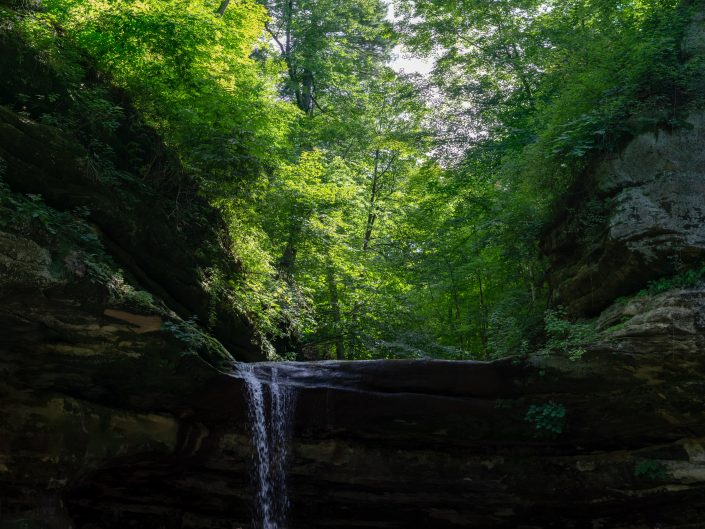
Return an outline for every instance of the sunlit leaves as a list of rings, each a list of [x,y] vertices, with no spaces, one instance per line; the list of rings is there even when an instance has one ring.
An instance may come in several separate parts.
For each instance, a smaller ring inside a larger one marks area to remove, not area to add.
[[[250,56],[263,30],[266,14],[263,8],[248,0],[232,2],[224,17],[219,17],[210,3],[194,0],[170,1],[48,0],[46,7],[78,44],[95,59],[100,67],[110,73],[114,82],[127,89],[145,114],[172,145],[178,149],[189,167],[209,180],[230,185],[256,177],[263,160],[271,159],[272,150],[285,150],[288,127],[294,113],[275,98],[274,81],[262,75],[261,67]]]
[[[287,69],[282,85],[282,92],[306,113],[311,115],[328,110],[335,112],[338,102],[357,93],[359,80],[373,76],[385,59],[390,48],[393,35],[385,18],[386,7],[381,0],[357,0],[353,2],[342,2],[338,0],[259,0],[271,16],[271,21],[266,25],[273,52],[285,62]]]

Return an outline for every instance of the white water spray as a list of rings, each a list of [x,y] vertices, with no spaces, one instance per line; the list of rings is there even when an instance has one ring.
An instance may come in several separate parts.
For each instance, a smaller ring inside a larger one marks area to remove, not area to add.
[[[286,486],[286,466],[295,395],[292,387],[282,384],[279,379],[279,373],[276,367],[271,368],[269,380],[263,382],[257,376],[252,365],[238,364],[238,371],[245,383],[253,451],[253,476],[256,488],[255,507],[253,526],[259,529],[286,529],[286,520],[289,504]]]

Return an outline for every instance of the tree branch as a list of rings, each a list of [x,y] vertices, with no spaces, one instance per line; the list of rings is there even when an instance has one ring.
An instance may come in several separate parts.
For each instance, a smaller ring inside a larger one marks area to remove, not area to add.
[[[270,27],[268,23],[265,24],[265,29],[271,36],[279,48],[288,65],[288,60],[286,47],[283,44],[279,39],[276,34]]]

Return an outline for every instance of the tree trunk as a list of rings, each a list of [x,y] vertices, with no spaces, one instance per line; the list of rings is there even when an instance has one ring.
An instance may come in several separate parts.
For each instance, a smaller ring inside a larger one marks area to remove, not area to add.
[[[229,5],[230,1],[231,0],[222,0],[222,1],[217,11],[218,16],[223,16],[225,13]]]
[[[478,273],[477,277],[478,281],[480,300],[480,335],[482,347],[483,358],[488,359],[488,311],[485,298],[482,277],[481,273]]]
[[[329,293],[330,305],[335,335],[335,345],[336,359],[341,360],[345,360],[345,348],[342,330],[342,321],[339,300],[338,286],[335,277],[335,269],[329,254],[328,254],[326,268],[326,279]]]
[[[374,156],[374,165],[372,183],[368,216],[363,241],[363,251],[367,251],[371,240],[373,228],[377,217],[376,212],[378,190],[379,166],[380,150],[376,148]]]
[[[300,107],[302,111],[308,115],[313,115],[314,103],[313,99],[314,95],[314,80],[313,73],[309,70],[305,70],[302,76],[301,99],[301,103]]]
[[[289,277],[293,272],[295,264],[297,252],[297,248],[296,247],[299,233],[301,230],[301,226],[292,226],[290,229],[289,235],[285,249],[279,262],[279,270]]]

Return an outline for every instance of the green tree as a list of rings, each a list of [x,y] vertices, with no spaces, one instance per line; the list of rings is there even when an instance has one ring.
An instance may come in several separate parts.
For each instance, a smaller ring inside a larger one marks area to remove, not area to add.
[[[126,0],[45,0],[46,16],[117,86],[125,91],[201,185],[202,192],[224,212],[246,273],[240,278],[224,278],[215,269],[206,274],[213,285],[236,283],[237,299],[272,334],[301,333],[303,347],[320,357],[354,358],[401,357],[491,358],[520,352],[541,339],[546,301],[538,241],[542,227],[593,157],[644,128],[678,124],[683,101],[693,100],[702,84],[702,65],[684,62],[678,46],[691,10],[701,5],[677,0],[429,0],[395,0],[396,28],[386,19],[387,5],[381,0],[213,0]],[[96,159],[108,157],[99,140],[114,129],[119,108],[78,86],[74,96],[95,119],[82,120],[82,134],[93,139]],[[394,73],[387,63],[398,40],[417,53],[435,56],[435,69],[428,79]]]
[[[170,2],[157,0],[137,1],[107,1],[49,0],[43,4],[63,29],[96,61],[99,68],[109,73],[114,83],[128,90],[142,112],[177,150],[190,170],[203,177],[202,183],[207,187],[240,185],[238,193],[254,190],[262,167],[273,165],[288,149],[289,127],[296,114],[276,98],[274,82],[276,70],[274,64],[261,64],[250,57],[261,35],[266,18],[265,10],[252,1],[246,0],[232,4],[222,17],[209,2],[194,1]]]
[[[303,112],[309,115],[338,99],[347,97],[361,79],[370,77],[387,56],[391,32],[384,20],[386,11],[384,4],[379,0],[359,0],[355,2],[341,2],[333,0],[261,0],[271,18],[265,26],[276,51],[286,66],[286,79],[283,85],[283,90]]]

